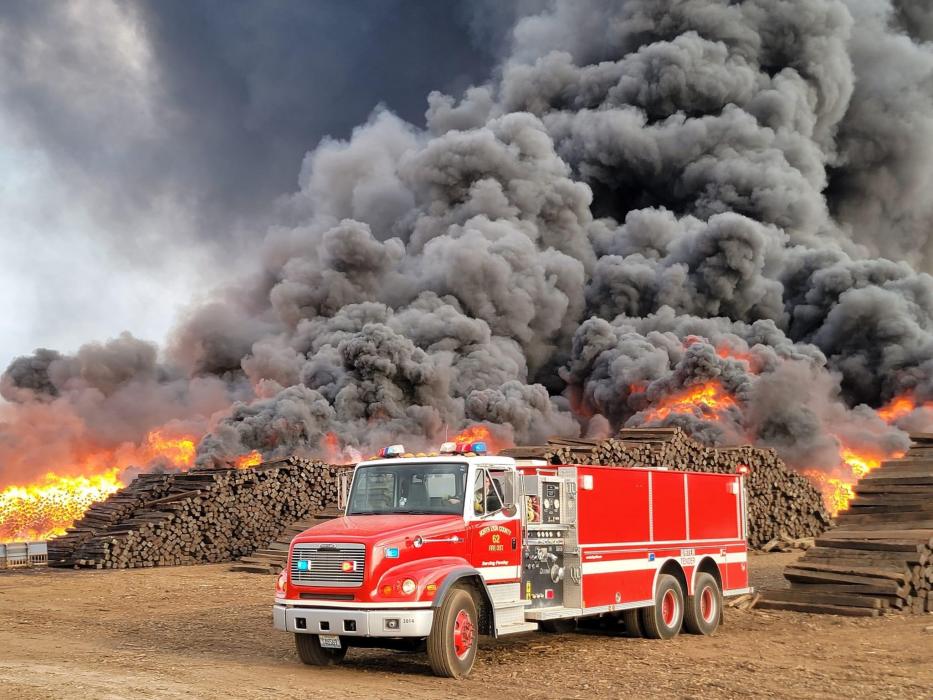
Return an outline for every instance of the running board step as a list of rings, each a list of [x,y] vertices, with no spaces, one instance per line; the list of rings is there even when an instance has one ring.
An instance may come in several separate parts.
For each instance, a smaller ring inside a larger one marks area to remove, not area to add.
[[[538,631],[538,624],[533,622],[518,622],[497,628],[497,637],[499,637],[514,634]]]
[[[532,620],[546,620],[563,619],[582,616],[584,610],[577,608],[570,608],[559,606],[546,608],[539,608],[527,611],[525,617]]]

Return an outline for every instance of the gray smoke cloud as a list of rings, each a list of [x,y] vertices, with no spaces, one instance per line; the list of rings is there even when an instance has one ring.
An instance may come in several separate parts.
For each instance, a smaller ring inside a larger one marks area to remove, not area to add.
[[[412,124],[423,125],[424,97],[432,90],[458,90],[489,75],[497,48],[487,41],[475,18],[482,11],[466,0],[378,0],[256,3],[242,0],[77,0],[67,3],[4,3],[0,11],[0,145],[5,186],[0,193],[0,259],[7,263],[0,285],[0,329],[5,339],[0,365],[38,344],[71,351],[91,337],[110,337],[125,329],[140,337],[163,337],[172,326],[179,306],[251,268],[250,252],[258,248],[280,196],[294,189],[304,153],[327,134],[343,139],[381,103]]]
[[[186,312],[162,359],[125,338],[87,361],[83,382],[110,397],[123,386],[172,387],[187,407],[195,381],[222,387],[231,403],[210,413],[180,412],[206,422],[197,462],[212,466],[254,449],[268,456],[339,449],[366,451],[399,440],[419,450],[474,422],[484,422],[502,441],[537,442],[551,435],[604,435],[621,426],[677,423],[707,443],[772,445],[796,467],[835,468],[844,449],[885,455],[907,447],[907,434],[875,410],[907,392],[919,403],[933,399],[933,279],[929,274],[929,204],[923,184],[933,161],[924,124],[933,117],[922,6],[878,0],[639,1],[592,1],[523,5],[510,33],[491,33],[504,58],[488,80],[453,94],[429,93],[424,128],[387,108],[378,108],[348,136],[323,139],[302,161],[298,190],[281,200],[250,275]],[[23,407],[66,401],[57,367],[73,367],[72,359],[43,353],[16,361],[4,376],[4,394]],[[665,401],[713,385],[720,402],[665,413]],[[896,417],[904,428],[932,425],[928,407]]]

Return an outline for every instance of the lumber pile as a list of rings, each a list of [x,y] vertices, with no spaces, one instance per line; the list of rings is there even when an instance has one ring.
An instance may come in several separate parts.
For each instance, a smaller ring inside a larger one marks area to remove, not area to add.
[[[830,525],[830,517],[820,492],[807,478],[789,469],[772,449],[764,449],[748,446],[719,448],[706,446],[692,439],[679,427],[622,429],[616,437],[605,440],[593,440],[556,438],[548,441],[548,445],[510,448],[501,453],[520,459],[544,459],[553,464],[600,464],[641,468],[662,467],[678,470],[725,473],[735,472],[740,465],[747,465],[751,471],[746,480],[749,545],[757,549],[776,539],[792,541],[819,535]]]
[[[232,571],[267,574],[277,574],[285,567],[292,539],[304,531],[317,525],[340,516],[341,513],[335,504],[330,504],[320,511],[316,512],[309,517],[303,518],[291,524],[278,534],[278,536],[264,547],[242,558],[229,568]]]
[[[800,560],[785,569],[784,576],[790,583],[790,589],[764,592],[756,607],[853,616],[875,616],[890,612],[909,613],[933,612],[933,444],[933,434],[912,435],[913,446],[904,458],[886,461],[862,478],[854,487],[855,496],[847,509],[838,515],[835,527],[822,535]]]
[[[336,500],[336,468],[317,461],[291,457],[245,469],[224,468],[167,474],[145,474],[101,503],[96,504],[63,536],[49,542],[49,563],[53,566],[70,566],[102,569],[143,567],[229,561],[248,554],[265,545],[296,520],[323,509],[326,504]]]
[[[165,473],[139,475],[131,484],[116,492],[105,500],[91,505],[80,520],[67,530],[65,534],[48,540],[48,562],[50,566],[71,566],[73,554],[87,542],[129,517],[148,502],[157,500],[167,495],[172,475]]]

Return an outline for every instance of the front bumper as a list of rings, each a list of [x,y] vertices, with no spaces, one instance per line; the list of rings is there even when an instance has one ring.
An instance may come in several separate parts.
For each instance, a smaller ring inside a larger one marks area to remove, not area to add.
[[[409,609],[357,609],[304,607],[275,604],[273,608],[273,623],[276,630],[297,633],[322,634],[363,637],[427,637],[431,630],[434,612],[431,608]]]

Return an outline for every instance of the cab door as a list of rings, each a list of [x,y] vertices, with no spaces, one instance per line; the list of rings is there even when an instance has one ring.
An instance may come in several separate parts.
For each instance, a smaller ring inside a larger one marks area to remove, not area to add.
[[[517,470],[492,466],[484,466],[475,469],[470,501],[467,506],[467,527],[471,564],[478,569],[487,583],[499,583],[519,581],[521,571],[521,519],[516,508],[515,515],[510,516],[503,512],[504,505],[516,505],[517,488],[519,484]]]

